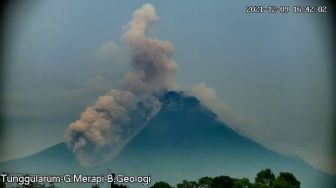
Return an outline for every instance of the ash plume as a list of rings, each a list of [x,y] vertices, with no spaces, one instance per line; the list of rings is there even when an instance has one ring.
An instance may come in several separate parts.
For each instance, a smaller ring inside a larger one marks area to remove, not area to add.
[[[155,9],[151,4],[146,4],[133,13],[133,18],[127,25],[123,35],[123,41],[130,46],[131,50],[132,70],[125,75],[123,87],[119,90],[113,89],[107,94],[98,98],[95,104],[86,108],[78,120],[70,124],[66,131],[65,138],[66,143],[72,150],[81,164],[85,166],[93,165],[108,161],[117,156],[124,146],[141,131],[146,124],[160,109],[161,105],[157,97],[163,92],[174,89],[176,86],[173,75],[177,68],[176,64],[171,58],[173,47],[168,41],[162,41],[158,39],[147,38],[147,35],[151,27],[158,19]]]
[[[153,6],[149,4],[146,4],[140,9],[134,12],[132,21],[128,24],[123,37],[124,41],[132,47],[132,66],[137,70],[127,73],[125,79],[126,88],[135,93],[151,93],[159,92],[163,90],[172,89],[176,87],[172,73],[176,70],[177,66],[175,62],[170,59],[173,49],[172,45],[167,41],[162,41],[158,39],[152,39],[146,37],[151,25],[155,23],[158,19]]]

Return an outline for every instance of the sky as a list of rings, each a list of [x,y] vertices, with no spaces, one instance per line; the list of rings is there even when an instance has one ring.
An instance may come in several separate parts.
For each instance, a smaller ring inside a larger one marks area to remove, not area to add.
[[[328,14],[245,14],[246,5],[261,3],[257,1],[192,1],[127,1],[116,1],[104,0],[97,2],[87,0],[86,1],[40,1],[12,4],[7,10],[7,20],[5,24],[5,45],[3,51],[5,63],[5,88],[2,94],[5,102],[5,139],[8,140],[6,152],[0,156],[1,161],[27,156],[58,143],[63,142],[66,128],[79,117],[86,107],[94,104],[98,97],[104,95],[113,88],[120,88],[125,74],[130,68],[130,48],[123,43],[122,37],[127,23],[131,20],[133,12],[147,2],[155,7],[159,20],[150,32],[151,37],[170,41],[174,48],[173,58],[179,67],[175,75],[178,89],[197,96],[209,108],[216,112],[221,120],[225,121],[234,129],[270,149],[287,155],[299,157],[315,167],[327,172],[336,174],[335,161],[336,156],[331,151],[333,139],[332,92],[332,30]],[[271,5],[294,5],[297,1],[276,1]]]

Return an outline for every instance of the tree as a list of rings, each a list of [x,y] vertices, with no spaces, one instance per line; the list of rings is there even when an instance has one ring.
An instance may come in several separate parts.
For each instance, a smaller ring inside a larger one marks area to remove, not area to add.
[[[197,188],[198,186],[198,185],[195,181],[191,181],[183,180],[183,182],[178,184],[177,183],[177,188]]]
[[[255,183],[251,183],[248,178],[237,179],[239,178],[232,178],[228,176],[219,176],[212,178],[207,176],[200,178],[197,182],[193,181],[183,180],[183,182],[177,184],[177,188],[300,188],[300,183],[292,173],[286,172],[281,172],[276,178],[270,169],[265,169],[256,174]],[[156,183],[149,188],[174,188],[167,183],[161,181]]]
[[[234,183],[234,179],[233,179],[228,176],[217,176],[219,177],[215,177],[212,182],[211,187],[214,188],[232,188]]]
[[[203,177],[199,179],[198,182],[198,187],[201,188],[210,188],[213,180],[213,178],[209,177]]]
[[[271,186],[273,181],[274,181],[275,177],[275,176],[270,169],[264,169],[266,170],[262,170],[256,175],[255,182],[256,184],[267,185],[267,186]]]
[[[278,176],[274,182],[273,187],[276,188],[300,188],[300,184],[301,184],[296,178],[294,175],[288,172],[280,172],[279,176]]]
[[[152,186],[149,188],[174,188],[167,183],[162,181],[161,181],[159,182],[157,182]]]
[[[252,187],[252,185],[249,181],[249,179],[245,178],[241,178],[243,179],[236,179],[234,182],[234,186],[232,187],[237,188],[248,188]]]
[[[252,187],[255,188],[270,188],[270,186],[262,184],[252,184]]]

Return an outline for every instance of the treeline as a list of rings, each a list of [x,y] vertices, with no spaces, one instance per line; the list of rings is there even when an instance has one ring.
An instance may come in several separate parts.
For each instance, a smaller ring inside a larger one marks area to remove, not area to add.
[[[277,177],[270,169],[265,169],[257,173],[256,177],[254,182],[250,182],[249,179],[245,178],[240,179],[238,178],[232,178],[228,176],[207,177],[203,177],[195,181],[184,180],[176,185],[175,187],[171,186],[169,183],[161,181],[155,183],[149,188],[300,188],[300,183],[294,175],[288,172],[280,172]],[[57,188],[54,183],[42,184],[32,183],[32,184],[20,186],[16,185],[15,188],[23,187],[24,188]],[[111,188],[129,188],[125,185],[120,185],[112,183],[108,186]],[[2,181],[0,181],[0,188],[7,188],[6,184]],[[93,185],[92,188],[99,188],[99,185]]]
[[[236,178],[232,178],[228,176],[206,177],[201,178],[196,181],[192,181],[184,180],[176,185],[176,188],[300,188],[300,183],[292,173],[286,172],[280,172],[278,176],[275,176],[270,169],[266,169],[261,171],[256,175],[254,183],[250,182],[247,178],[238,179]],[[175,188],[166,182],[161,181],[157,182],[149,188]]]

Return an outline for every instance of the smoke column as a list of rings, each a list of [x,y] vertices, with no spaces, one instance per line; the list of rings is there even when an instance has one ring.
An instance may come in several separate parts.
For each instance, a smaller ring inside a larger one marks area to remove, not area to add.
[[[124,146],[142,130],[150,118],[152,118],[160,109],[161,105],[157,97],[164,92],[170,90],[175,89],[176,86],[173,75],[177,68],[176,63],[170,58],[174,49],[168,41],[162,41],[158,39],[147,38],[147,35],[151,27],[158,19],[155,9],[151,4],[146,4],[133,13],[133,18],[127,25],[123,35],[123,41],[131,47],[131,57],[133,70],[129,72],[125,75],[123,87],[119,90],[113,89],[105,95],[98,98],[95,104],[86,108],[81,114],[80,119],[70,124],[66,131],[65,140],[68,146],[75,154],[80,163],[85,166],[93,165],[105,162],[110,160],[117,156]]]

